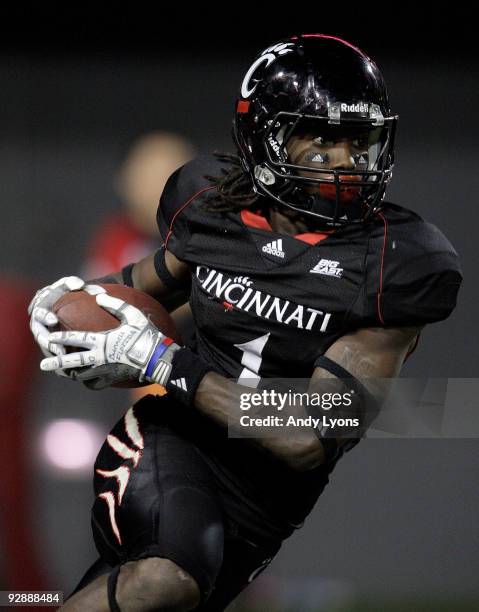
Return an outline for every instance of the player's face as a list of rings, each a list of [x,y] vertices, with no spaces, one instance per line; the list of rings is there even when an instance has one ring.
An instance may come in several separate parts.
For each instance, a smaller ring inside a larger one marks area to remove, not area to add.
[[[292,135],[286,146],[291,164],[325,170],[329,169],[347,171],[366,170],[368,166],[368,153],[369,143],[367,134],[348,135],[344,137],[329,135],[319,136],[309,132]],[[336,198],[336,189],[334,185],[322,185],[310,183],[305,185],[305,190],[312,194],[319,193],[324,197],[331,199]],[[341,202],[346,203],[355,199],[360,193],[360,187],[345,186],[340,192]],[[334,179],[334,174],[309,172],[306,170],[297,172],[300,176],[313,178]],[[351,181],[360,180],[359,176],[342,175],[339,179]]]

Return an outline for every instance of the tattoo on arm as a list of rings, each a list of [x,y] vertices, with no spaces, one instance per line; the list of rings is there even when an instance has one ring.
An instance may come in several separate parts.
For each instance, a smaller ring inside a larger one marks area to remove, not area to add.
[[[341,338],[326,351],[325,355],[340,365],[352,375],[364,383],[367,388],[379,401],[384,400],[388,393],[394,380],[399,374],[407,353],[414,344],[420,328],[370,328],[361,330]],[[330,373],[318,368],[314,374],[314,378],[332,377]]]

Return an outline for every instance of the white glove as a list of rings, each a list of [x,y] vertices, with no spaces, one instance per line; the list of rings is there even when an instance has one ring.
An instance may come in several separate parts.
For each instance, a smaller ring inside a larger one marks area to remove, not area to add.
[[[121,325],[115,329],[103,332],[66,331],[48,334],[48,342],[62,348],[63,352],[42,360],[40,366],[43,371],[62,370],[72,368],[88,368],[83,371],[77,371],[73,377],[84,382],[93,389],[100,389],[115,383],[133,379],[157,383],[166,386],[172,367],[171,363],[174,354],[180,347],[155,327],[139,309],[105,293],[99,293],[96,297],[96,302],[121,321]],[[86,350],[68,354],[64,353],[64,346],[80,347]]]
[[[48,328],[57,324],[58,320],[52,309],[55,302],[68,292],[83,289],[85,285],[84,281],[80,278],[75,276],[69,276],[60,279],[51,285],[45,287],[37,291],[28,308],[28,312],[31,316],[30,321],[30,327],[35,339],[45,356],[60,355],[66,354],[63,346],[53,344],[48,340],[50,332]]]

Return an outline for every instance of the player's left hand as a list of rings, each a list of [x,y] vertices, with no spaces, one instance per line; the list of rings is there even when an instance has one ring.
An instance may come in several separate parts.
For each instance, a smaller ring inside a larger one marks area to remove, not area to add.
[[[48,371],[83,368],[75,372],[74,379],[85,382],[90,388],[101,389],[116,383],[134,379],[140,382],[154,380],[164,385],[169,377],[173,355],[180,347],[156,328],[140,310],[122,300],[101,292],[96,298],[97,303],[121,321],[120,327],[103,332],[66,331],[50,333],[49,342],[65,347],[72,346],[86,349],[81,351],[43,359],[40,364],[41,370]]]

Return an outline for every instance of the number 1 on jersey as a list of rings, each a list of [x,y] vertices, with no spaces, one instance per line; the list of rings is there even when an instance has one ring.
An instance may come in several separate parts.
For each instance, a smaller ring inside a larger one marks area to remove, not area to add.
[[[252,388],[256,388],[260,381],[259,371],[261,366],[263,350],[270,336],[270,332],[264,335],[247,342],[240,344],[235,344],[234,346],[243,352],[241,363],[244,367],[238,379],[239,382],[244,385]]]

